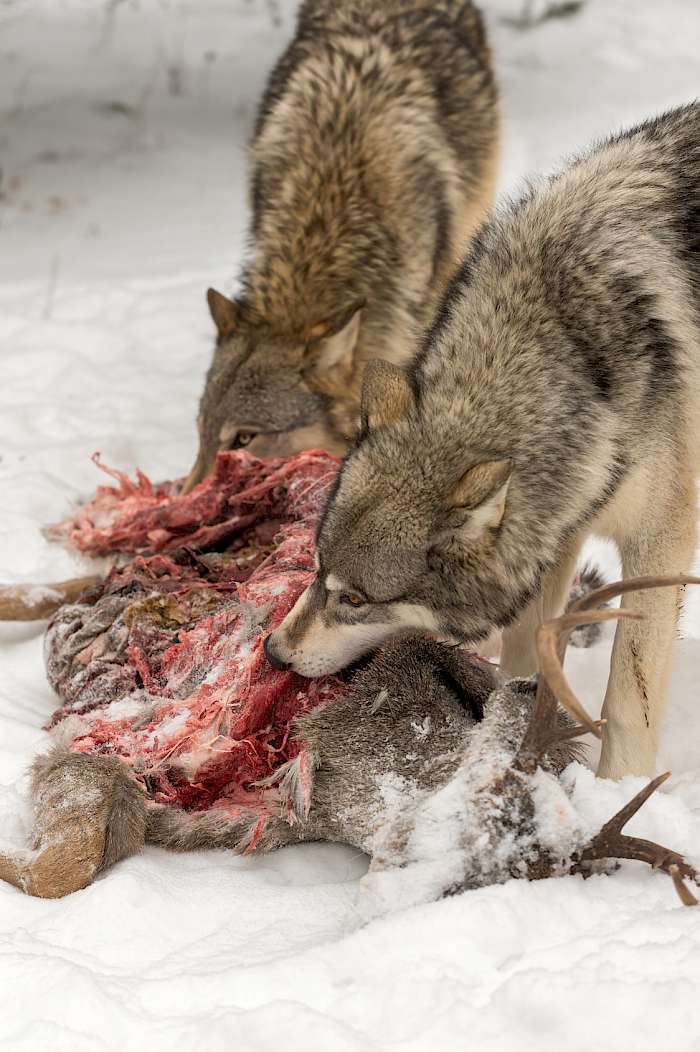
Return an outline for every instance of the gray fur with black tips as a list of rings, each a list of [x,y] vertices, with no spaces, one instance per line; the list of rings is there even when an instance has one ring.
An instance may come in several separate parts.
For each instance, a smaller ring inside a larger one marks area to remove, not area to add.
[[[367,360],[384,357],[406,362],[439,302],[441,290],[493,200],[498,139],[498,102],[487,39],[479,11],[467,0],[348,0],[305,0],[299,11],[296,35],[272,73],[260,108],[250,149],[251,251],[241,277],[242,291],[234,303],[210,289],[209,302],[219,338],[200,404],[200,453],[187,485],[192,486],[211,470],[217,450],[244,445],[257,456],[280,456],[315,447],[342,452],[357,432],[361,375]]]
[[[311,677],[335,672],[392,636],[418,629],[461,640],[481,639],[494,626],[503,626],[503,667],[510,675],[531,675],[536,670],[535,629],[564,606],[580,546],[591,532],[612,538],[621,550],[624,577],[688,572],[695,548],[696,480],[700,466],[700,104],[691,104],[649,121],[595,147],[555,176],[540,182],[485,226],[452,282],[420,352],[408,373],[389,363],[370,362],[365,373],[362,438],[346,460],[319,530],[319,575],[267,644],[271,659]],[[600,772],[609,777],[652,772],[683,589],[640,593],[631,602],[647,615],[644,623],[626,621],[618,627],[604,712],[606,722]]]

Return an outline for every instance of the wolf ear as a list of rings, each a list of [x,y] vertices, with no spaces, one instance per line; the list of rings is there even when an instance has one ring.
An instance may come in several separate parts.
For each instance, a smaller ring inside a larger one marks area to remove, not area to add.
[[[364,432],[394,424],[406,416],[415,403],[414,393],[407,375],[400,367],[382,360],[373,360],[366,365],[363,377],[361,400],[361,431]]]
[[[239,322],[238,305],[214,289],[210,287],[207,292],[207,301],[212,318],[217,328],[220,338],[229,336],[236,328]]]
[[[313,361],[314,372],[323,373],[343,365],[348,366],[352,363],[359,335],[363,303],[356,304],[348,311],[343,312],[330,321],[319,322],[310,329],[307,336]]]
[[[449,501],[451,508],[461,510],[469,513],[459,532],[470,539],[474,539],[490,528],[494,528],[500,525],[504,514],[506,499],[512,472],[512,461],[508,459],[480,463],[468,470],[461,478],[452,492]]]

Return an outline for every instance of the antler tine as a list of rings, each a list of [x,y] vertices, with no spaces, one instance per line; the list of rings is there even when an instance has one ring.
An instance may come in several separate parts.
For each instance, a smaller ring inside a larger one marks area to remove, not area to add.
[[[588,715],[568,683],[563,670],[563,653],[566,641],[572,630],[581,624],[626,619],[641,619],[641,614],[621,609],[604,609],[568,613],[544,623],[537,631],[537,646],[540,668],[540,680],[538,684],[538,696],[549,688],[551,695],[590,732],[600,738],[599,721],[595,721]]]
[[[661,587],[666,587],[690,584],[700,584],[700,577],[682,574],[670,576],[646,576],[617,581],[603,586],[584,595],[573,604],[570,609],[571,613],[593,609],[612,599],[627,593]]]
[[[679,854],[654,842],[622,834],[623,828],[649,798],[670,776],[670,771],[655,778],[639,792],[603,826],[601,830],[578,855],[575,861],[575,871],[586,867],[587,863],[607,859],[627,859],[641,861],[664,871],[672,878],[677,892],[684,905],[698,905],[698,900],[684,882],[684,878],[700,885],[700,874]]]
[[[540,668],[535,706],[513,766],[526,773],[534,772],[545,750],[555,742],[578,736],[587,730],[600,737],[603,721],[592,721],[574,694],[563,672],[563,661],[566,642],[571,631],[580,624],[623,619],[641,619],[642,615],[626,609],[593,609],[598,605],[625,593],[646,589],[700,583],[700,579],[686,574],[669,577],[642,577],[614,583],[591,592],[576,603],[567,614],[542,624],[537,634],[537,646]],[[681,902],[685,905],[698,905],[698,900],[686,885],[684,880],[691,880],[700,886],[700,874],[679,854],[656,843],[623,834],[622,830],[631,818],[671,774],[665,773],[652,781],[607,822],[600,831],[574,858],[573,871],[581,871],[596,860],[625,858],[644,862],[667,873],[672,879]],[[580,721],[578,726],[568,728],[556,727],[557,700]]]
[[[592,720],[585,711],[569,685],[563,671],[563,661],[568,638],[572,630],[581,624],[622,619],[639,619],[641,615],[626,609],[608,609],[596,610],[595,607],[625,593],[658,587],[675,586],[700,582],[700,578],[688,575],[639,577],[606,585],[589,593],[577,602],[567,613],[540,626],[537,635],[537,645],[540,667],[536,701],[532,717],[519,752],[519,761],[529,769],[556,738],[555,723],[557,701],[573,715],[585,729],[600,738],[602,722]]]
[[[591,719],[580,704],[564,676],[560,643],[566,640],[571,632],[578,624],[640,616],[629,611],[607,610],[568,613],[544,623],[537,631],[537,647],[540,669],[535,702],[529,722],[514,762],[516,767],[526,772],[532,773],[549,747],[557,743],[590,732],[600,738],[603,721]],[[576,726],[564,728],[557,725],[557,700],[579,721]]]
[[[601,834],[610,833],[619,834],[625,826],[660,786],[666,782],[671,775],[670,770],[659,775],[651,781],[641,790],[602,827]]]

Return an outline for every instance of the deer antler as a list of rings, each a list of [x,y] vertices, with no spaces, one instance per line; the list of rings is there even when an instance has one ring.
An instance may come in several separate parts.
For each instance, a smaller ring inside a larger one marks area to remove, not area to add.
[[[682,574],[674,575],[642,576],[619,581],[603,586],[588,593],[575,602],[570,609],[570,613],[594,609],[602,604],[622,595],[637,591],[648,590],[659,587],[683,586],[687,584],[700,584],[700,577]]]
[[[0,587],[0,621],[32,621],[48,618],[65,603],[74,602],[85,592],[102,582],[102,576],[87,576],[47,585],[17,585]]]
[[[630,619],[641,619],[642,615],[634,612],[621,609],[604,609],[571,612],[540,626],[537,635],[537,648],[540,666],[540,679],[538,683],[538,695],[548,699],[549,706],[554,710],[557,701],[589,731],[599,737],[601,721],[594,721],[589,717],[569,685],[563,671],[563,659],[567,640],[574,628],[584,624],[613,620]]]
[[[700,583],[700,578],[684,575],[670,577],[642,577],[613,583],[591,592],[576,603],[569,613],[541,625],[537,635],[537,646],[540,663],[540,674],[534,711],[514,763],[521,770],[532,773],[549,746],[558,741],[591,731],[599,736],[603,721],[592,721],[574,694],[563,672],[563,661],[567,639],[573,628],[590,622],[626,618],[641,618],[639,614],[626,610],[594,610],[596,606],[617,596],[642,589]],[[574,859],[574,871],[580,871],[596,860],[623,858],[642,861],[669,874],[684,905],[697,905],[698,901],[684,882],[684,878],[700,884],[700,874],[677,853],[653,842],[623,834],[622,830],[630,819],[669,776],[669,772],[655,778],[606,823],[600,831]],[[579,725],[564,731],[556,726],[556,706],[557,700],[580,721]]]
[[[605,609],[580,613],[569,613],[543,624],[537,632],[537,646],[540,669],[533,712],[515,760],[515,766],[528,773],[534,772],[548,748],[560,741],[577,737],[589,731],[599,737],[603,721],[591,719],[585,711],[566,680],[562,665],[565,643],[572,630],[580,624],[620,619],[625,617],[640,618],[638,614],[626,611]],[[579,722],[573,726],[562,727],[557,718],[557,701]]]
[[[684,882],[684,877],[700,885],[700,876],[694,868],[687,863],[681,855],[654,842],[623,834],[623,828],[649,798],[670,776],[670,771],[656,777],[607,822],[589,844],[578,854],[574,871],[580,871],[586,864],[597,860],[622,858],[641,861],[662,870],[671,876],[679,896],[684,905],[698,905],[698,900]]]
[[[700,584],[700,578],[688,575],[639,577],[606,585],[589,593],[576,602],[569,612],[540,626],[537,635],[537,646],[540,668],[536,702],[532,718],[520,750],[521,754],[528,752],[539,760],[549,744],[561,739],[561,728],[551,740],[556,723],[556,706],[557,700],[582,726],[577,732],[572,728],[564,737],[573,737],[588,731],[600,738],[603,721],[593,721],[585,711],[567,681],[563,671],[563,663],[567,641],[574,628],[589,623],[623,619],[640,619],[643,615],[624,609],[595,609],[611,599],[627,593],[654,588],[690,584]]]

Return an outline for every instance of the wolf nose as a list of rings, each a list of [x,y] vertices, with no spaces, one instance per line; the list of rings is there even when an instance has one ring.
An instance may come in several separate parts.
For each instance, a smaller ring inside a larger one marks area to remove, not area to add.
[[[283,671],[288,670],[290,666],[290,664],[281,660],[276,654],[274,650],[274,645],[271,641],[272,639],[272,635],[268,635],[265,639],[263,645],[264,653],[268,661],[275,669]]]

